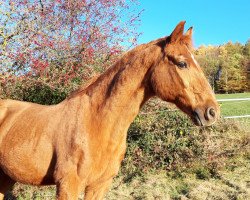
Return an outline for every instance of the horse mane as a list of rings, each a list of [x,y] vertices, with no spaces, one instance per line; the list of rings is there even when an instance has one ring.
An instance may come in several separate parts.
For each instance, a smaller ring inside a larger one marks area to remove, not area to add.
[[[139,45],[131,50],[122,55],[121,56],[116,63],[110,66],[109,69],[114,67],[116,65],[121,62],[124,63],[132,57],[138,52],[140,52],[146,49],[152,45],[157,44],[161,41],[165,40],[167,38],[161,38],[156,40],[155,40],[148,43]],[[97,81],[102,74],[98,74],[96,75],[88,80],[88,81],[82,84],[79,88],[72,92],[71,92],[67,98],[68,99],[72,98],[78,95],[79,94],[84,93],[87,89],[89,87],[95,82]]]
[[[162,51],[166,45],[170,42],[170,36],[168,36],[166,37],[161,38],[151,41],[151,42],[139,45],[131,50],[122,55],[120,59],[114,64],[109,67],[109,69],[113,68],[115,66],[121,64],[119,63],[124,63],[128,62],[131,58],[132,57],[139,52],[141,52],[145,50],[154,45],[156,45],[162,48]],[[70,94],[67,99],[73,98],[74,97],[85,92],[87,89],[89,87],[99,79],[102,74],[98,74],[93,77],[89,79],[86,83],[82,84],[79,88],[72,92]],[[192,39],[190,37],[183,35],[181,39],[179,41],[180,43],[185,45],[190,49],[194,48],[193,47]]]
[[[83,93],[87,88],[91,85],[99,78],[101,74],[97,74],[91,78],[81,85],[80,86],[79,88],[71,92],[67,98],[68,99],[72,98],[78,95],[79,94]]]

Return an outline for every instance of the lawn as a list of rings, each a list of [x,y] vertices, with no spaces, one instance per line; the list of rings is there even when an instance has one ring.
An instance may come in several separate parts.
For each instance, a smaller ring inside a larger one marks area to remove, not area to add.
[[[246,115],[250,115],[250,101],[231,101],[227,102],[219,102],[219,103],[221,107],[221,112],[222,116],[235,116]],[[227,99],[246,98],[250,98],[250,93],[237,93],[235,94],[220,94],[216,95],[216,98],[219,99]]]
[[[221,112],[222,116],[237,116],[246,115],[250,115],[250,101],[232,101],[228,102],[219,102],[219,103],[221,107]]]
[[[242,93],[228,94],[216,94],[216,98],[219,99],[229,99],[233,98],[231,99],[236,98],[250,98],[250,92],[246,93]]]

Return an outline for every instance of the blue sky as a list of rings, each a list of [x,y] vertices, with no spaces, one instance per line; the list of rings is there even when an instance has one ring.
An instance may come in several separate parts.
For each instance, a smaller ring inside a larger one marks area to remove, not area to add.
[[[250,0],[173,0],[140,0],[140,7],[145,10],[141,16],[141,25],[138,30],[143,33],[140,37],[138,41],[139,44],[144,43],[163,36],[169,35],[179,21],[185,20],[186,24],[185,29],[187,30],[190,26],[194,26],[194,33],[193,37],[195,46],[197,47],[201,45],[218,45],[223,44],[229,41],[244,43],[250,38]]]

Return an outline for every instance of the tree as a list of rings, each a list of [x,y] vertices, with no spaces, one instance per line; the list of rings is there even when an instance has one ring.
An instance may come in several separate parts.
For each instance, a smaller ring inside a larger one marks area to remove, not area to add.
[[[247,80],[245,68],[244,64],[243,45],[239,43],[232,44],[234,43],[230,42],[224,45],[224,46],[227,51],[227,53],[223,59],[224,59],[224,71],[223,76],[219,83],[220,87],[221,92],[230,92],[228,93],[237,92],[242,92],[246,90]]]
[[[101,71],[113,62],[116,55],[120,53],[124,48],[124,44],[133,46],[136,42],[137,38],[139,34],[136,28],[139,22],[140,11],[136,10],[137,0],[132,0],[128,1],[122,0],[102,0],[98,1],[90,0],[85,0],[81,1],[75,0],[0,0],[0,68],[2,88],[8,82],[14,79],[30,80],[45,83],[52,87],[58,88],[66,84],[72,85],[72,80],[79,84],[82,79],[86,79],[96,71]]]
[[[247,67],[247,63],[249,63],[248,50],[248,45],[243,46],[242,44],[238,43],[233,44],[232,42],[227,42],[229,43],[219,46],[209,46],[207,47],[203,46],[198,48],[195,53],[198,60],[200,64],[204,69],[205,73],[209,79],[212,86],[216,92],[223,93],[242,92],[247,89],[247,75],[246,71]]]
[[[214,90],[217,91],[217,81],[220,79],[222,71],[222,68],[224,64],[223,58],[226,53],[226,51],[224,47],[223,46],[219,46],[219,47],[208,45],[210,46],[204,47],[206,46],[201,46],[201,47],[197,49],[195,53],[198,61],[202,67],[205,73],[208,78],[211,85]]]

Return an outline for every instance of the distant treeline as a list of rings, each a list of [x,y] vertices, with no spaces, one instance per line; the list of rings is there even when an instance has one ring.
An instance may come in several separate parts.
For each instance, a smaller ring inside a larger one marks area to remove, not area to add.
[[[213,88],[216,93],[227,93],[244,92],[250,90],[250,39],[245,43],[247,44],[235,43],[229,42],[223,45],[217,46],[202,46],[198,48],[195,52],[196,57],[200,65],[203,69],[209,80]]]

